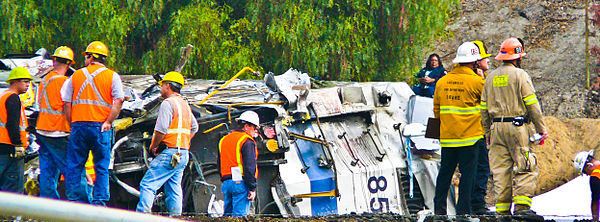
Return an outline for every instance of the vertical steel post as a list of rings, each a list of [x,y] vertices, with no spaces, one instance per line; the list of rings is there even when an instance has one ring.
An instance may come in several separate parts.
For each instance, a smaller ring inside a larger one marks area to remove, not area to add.
[[[589,67],[590,63],[589,58],[589,39],[588,20],[589,20],[588,15],[589,4],[589,0],[585,0],[585,32],[586,44],[585,48],[586,64],[587,86],[588,89],[590,89],[590,76]]]

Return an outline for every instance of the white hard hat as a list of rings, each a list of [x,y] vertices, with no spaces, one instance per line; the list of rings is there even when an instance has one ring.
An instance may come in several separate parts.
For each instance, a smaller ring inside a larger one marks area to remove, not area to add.
[[[475,43],[471,42],[464,42],[463,44],[458,47],[455,59],[454,58],[453,63],[469,63],[477,61],[481,59],[480,52],[478,47]]]
[[[589,156],[591,155],[592,151],[582,151],[578,153],[577,153],[573,161],[574,167],[577,168],[580,173],[583,172],[584,167],[587,162]]]
[[[246,111],[242,113],[239,118],[235,119],[239,121],[244,121],[252,124],[256,126],[259,126],[259,117],[257,113],[253,111]]]

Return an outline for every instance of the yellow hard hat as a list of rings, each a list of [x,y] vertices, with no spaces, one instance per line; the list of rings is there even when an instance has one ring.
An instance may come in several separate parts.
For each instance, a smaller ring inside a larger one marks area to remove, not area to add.
[[[491,56],[491,54],[487,53],[487,48],[486,48],[484,43],[481,41],[471,41],[477,45],[480,51],[480,55],[482,59],[487,58]]]
[[[52,56],[49,57],[53,58],[57,58],[55,57],[66,59],[70,61],[69,65],[74,65],[75,63],[74,58],[74,54],[73,52],[69,47],[65,46],[61,46],[57,48]]]
[[[11,80],[22,79],[27,79],[31,80],[33,79],[29,72],[26,68],[22,67],[17,67],[13,69],[12,69],[7,80],[5,81],[9,84]]]
[[[99,41],[92,41],[87,47],[84,53],[85,54],[89,53],[92,54],[97,54],[93,57],[98,58],[96,55],[102,55],[108,57],[108,53],[109,53],[108,49],[105,44]]]
[[[167,73],[166,73],[162,80],[157,83],[162,86],[162,85],[164,81],[168,81],[177,83],[181,84],[182,88],[184,85],[184,79],[183,75],[178,72],[172,71]]]

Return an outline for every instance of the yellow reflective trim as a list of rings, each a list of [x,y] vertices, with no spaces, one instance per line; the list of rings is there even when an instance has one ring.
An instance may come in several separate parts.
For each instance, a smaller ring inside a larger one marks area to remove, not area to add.
[[[530,198],[526,196],[515,196],[513,199],[513,203],[515,204],[519,204],[524,205],[531,206],[532,201],[531,198]]]
[[[495,205],[496,209],[496,212],[504,212],[509,211],[511,207],[511,203],[496,203]]]
[[[241,143],[247,141],[247,139],[250,139],[250,136],[246,134],[244,134],[238,141],[236,148],[236,157],[238,165],[238,166],[241,170],[242,175],[244,171],[242,163],[241,152],[241,150],[243,143]]]
[[[533,94],[531,95],[526,97],[522,100],[524,101],[526,105],[532,105],[539,102],[538,101],[538,100],[535,94]]]
[[[442,147],[456,147],[469,146],[474,144],[479,140],[483,138],[483,135],[472,137],[460,139],[439,139]]]
[[[487,110],[487,102],[483,101],[481,101],[480,105],[480,109],[483,110]]]
[[[480,110],[480,106],[468,107],[448,106],[440,106],[440,114],[453,114],[464,115],[479,114]]]

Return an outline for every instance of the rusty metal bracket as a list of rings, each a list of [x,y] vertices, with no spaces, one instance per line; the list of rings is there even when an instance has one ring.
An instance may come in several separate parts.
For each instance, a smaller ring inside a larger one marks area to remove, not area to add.
[[[349,142],[348,141],[346,135],[348,134],[345,132],[342,133],[344,134],[338,135],[339,140],[343,138],[346,144],[347,145],[351,155],[353,159],[353,161],[351,163],[352,166],[356,166],[359,160],[356,156],[352,150],[352,149]]]
[[[320,144],[323,151],[323,153],[325,153],[325,149],[322,147],[327,145],[329,144],[325,141],[317,138],[309,137],[304,135],[293,133],[288,133],[288,136],[292,139],[298,139],[305,140],[311,142]],[[326,157],[320,156],[318,160],[320,168],[321,167],[327,167],[327,168],[331,167],[331,165],[329,161]]]
[[[301,194],[295,195],[292,197],[297,198],[305,198],[322,197],[335,197],[336,195],[336,190],[330,190],[332,191],[314,192],[315,193]]]
[[[368,134],[376,149],[380,156],[375,158],[377,159],[377,160],[381,162],[382,161],[384,157],[387,153],[382,153],[379,148],[370,131],[370,128],[367,128],[367,130],[363,131],[363,134]]]
[[[312,142],[317,143],[324,145],[328,143],[327,142],[323,140],[316,138],[306,136],[299,134],[293,133],[289,133],[287,134],[291,137],[289,138],[295,138],[304,140]]]

